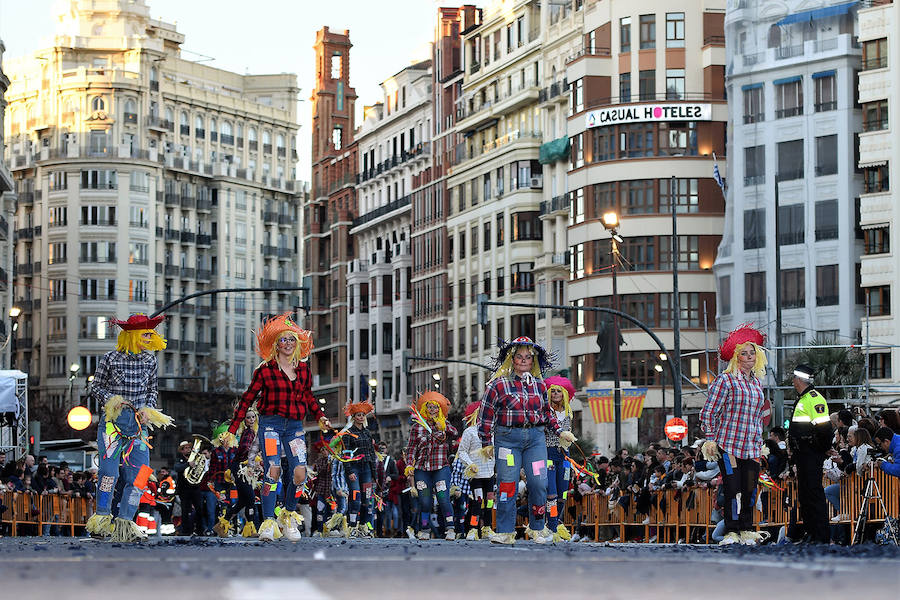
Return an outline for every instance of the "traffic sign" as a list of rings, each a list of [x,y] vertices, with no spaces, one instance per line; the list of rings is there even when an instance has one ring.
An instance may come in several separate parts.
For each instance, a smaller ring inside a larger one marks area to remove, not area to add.
[[[669,420],[668,420],[665,426],[665,433],[668,439],[675,442],[680,441],[686,437],[688,429],[688,424],[681,418],[675,417]]]
[[[84,430],[91,424],[92,416],[90,412],[86,407],[80,406],[75,406],[69,412],[67,418],[67,422],[72,429],[79,430]]]

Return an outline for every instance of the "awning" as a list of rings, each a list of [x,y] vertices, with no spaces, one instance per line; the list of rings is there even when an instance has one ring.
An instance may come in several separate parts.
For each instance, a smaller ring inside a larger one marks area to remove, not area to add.
[[[815,79],[828,77],[832,77],[836,75],[836,70],[832,69],[832,70],[825,71],[814,73],[812,74],[812,78]]]
[[[859,168],[867,168],[874,167],[883,166],[887,164],[887,160],[871,160],[869,161],[860,161],[858,165]]]
[[[800,12],[789,15],[777,22],[777,25],[781,26],[810,21],[814,21],[830,17],[848,14],[854,6],[858,4],[858,0],[852,2],[810,10]]]
[[[774,85],[782,85],[799,81],[801,81],[802,77],[801,75],[794,76],[778,79],[774,81]]]
[[[569,157],[571,145],[569,137],[562,137],[545,143],[540,146],[539,155],[539,162],[542,164],[550,164],[557,161],[566,159]]]
[[[859,225],[862,230],[868,230],[880,228],[884,228],[889,227],[889,223],[880,223]]]
[[[751,84],[743,85],[741,89],[744,91],[761,88],[765,84],[761,83],[755,83]]]

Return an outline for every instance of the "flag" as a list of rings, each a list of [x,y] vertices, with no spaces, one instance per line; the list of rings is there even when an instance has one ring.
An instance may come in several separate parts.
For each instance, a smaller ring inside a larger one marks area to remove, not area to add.
[[[722,178],[718,167],[717,160],[715,153],[713,153],[714,163],[713,175],[716,182],[722,191],[723,195],[726,193],[725,184],[724,180]]]
[[[592,417],[595,423],[603,423],[614,422],[613,389],[602,389],[600,390],[588,390],[588,401],[591,411]]]
[[[623,391],[621,416],[622,420],[633,418],[640,418],[642,413],[643,405],[647,392],[647,388],[630,388]]]

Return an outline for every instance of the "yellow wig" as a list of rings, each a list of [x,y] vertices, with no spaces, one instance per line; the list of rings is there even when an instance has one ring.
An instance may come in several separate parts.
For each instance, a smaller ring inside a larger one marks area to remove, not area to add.
[[[500,366],[496,369],[489,381],[491,381],[499,377],[509,377],[513,372],[512,364],[514,355],[521,349],[527,350],[534,358],[531,369],[531,375],[540,379],[542,375],[537,353],[532,345],[526,345],[514,345],[508,350],[504,359]]]
[[[756,362],[751,372],[760,379],[764,376],[767,365],[767,358],[762,347],[752,342],[746,342],[736,347],[733,355],[729,361],[724,373],[736,373],[740,372],[739,360],[739,356],[744,347],[751,346],[755,349],[756,355]]]
[[[289,312],[267,320],[255,333],[257,340],[257,353],[263,361],[269,362],[276,356],[278,339],[288,333],[297,341],[291,359],[295,364],[307,359],[313,348],[312,336],[310,331],[301,329],[293,320]]]
[[[159,335],[156,331],[151,329],[133,330],[123,330],[118,334],[116,349],[119,351],[134,354],[138,354],[145,350],[151,352],[163,350],[167,347],[167,341]],[[147,332],[151,332],[151,338],[149,342],[144,342],[141,336]]]
[[[255,405],[250,408],[249,408],[245,414],[245,419],[241,421],[241,422],[234,436],[239,439],[243,433],[246,427],[246,416],[252,414],[256,415],[257,419],[253,425],[253,431],[258,433],[258,428],[259,424],[258,422],[259,416],[257,411]]]

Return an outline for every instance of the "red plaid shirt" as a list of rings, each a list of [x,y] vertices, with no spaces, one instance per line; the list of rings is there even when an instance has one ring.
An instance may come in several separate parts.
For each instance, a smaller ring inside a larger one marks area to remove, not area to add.
[[[431,434],[419,423],[413,422],[410,432],[410,437],[407,450],[406,463],[418,469],[429,471],[437,470],[449,465],[449,439],[457,436],[459,432],[448,422],[444,431],[440,431],[433,424]]]
[[[721,373],[709,388],[707,400],[700,414],[701,425],[708,439],[716,442],[724,451],[742,459],[755,459],[759,457],[762,443],[763,415],[765,400],[761,383],[755,375],[748,376],[738,373]]]
[[[322,410],[311,394],[311,374],[308,364],[304,362],[299,364],[296,369],[296,377],[292,382],[278,365],[277,361],[274,359],[261,365],[255,370],[249,387],[243,395],[234,415],[229,431],[234,434],[243,420],[249,407],[256,401],[259,415],[275,415],[302,422],[309,412],[317,418],[325,416]]]
[[[546,387],[542,379],[531,378],[530,384],[517,375],[506,377],[499,377],[489,382],[481,402],[477,424],[478,433],[483,446],[492,444],[492,433],[495,426],[520,427],[527,423],[534,425],[545,425],[558,435],[562,431],[556,417],[555,412],[550,406],[547,397]]]

